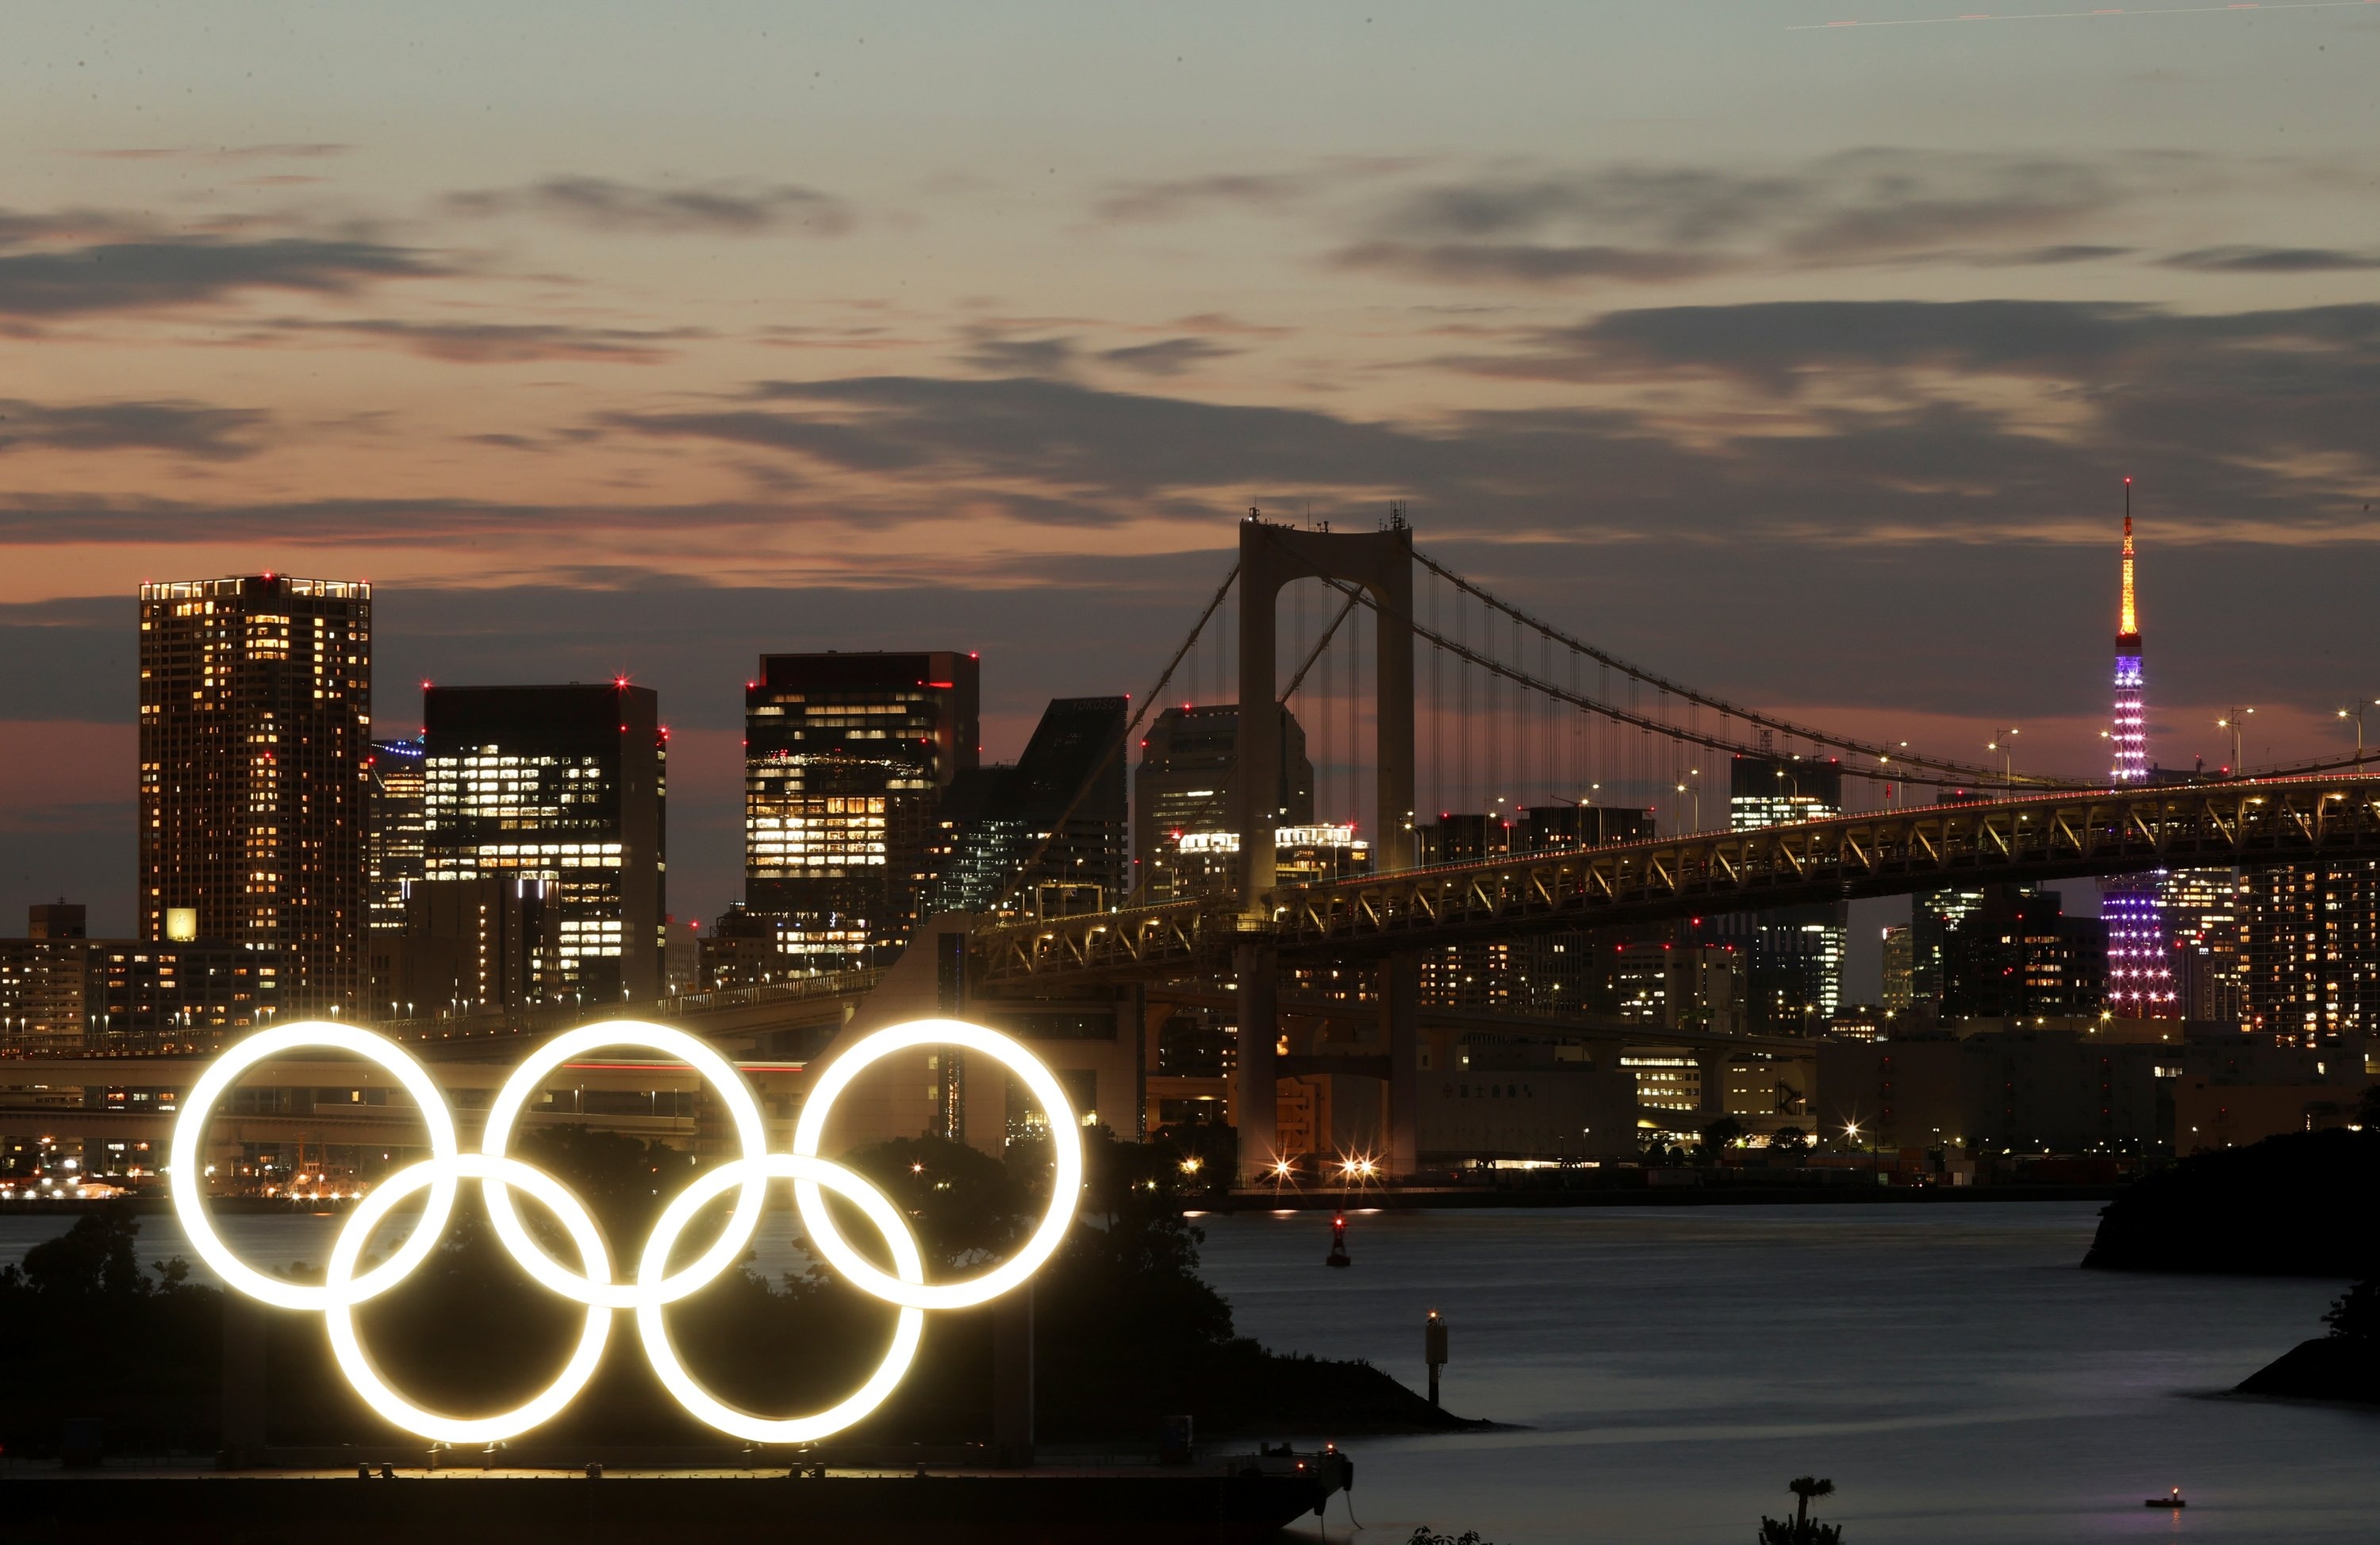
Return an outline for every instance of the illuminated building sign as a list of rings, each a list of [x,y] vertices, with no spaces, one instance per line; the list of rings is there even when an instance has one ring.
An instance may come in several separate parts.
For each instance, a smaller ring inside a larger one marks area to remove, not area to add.
[[[978,1306],[1024,1283],[1053,1254],[1070,1224],[1085,1171],[1082,1140],[1062,1085],[1050,1069],[1013,1039],[960,1020],[922,1018],[865,1036],[821,1071],[807,1100],[788,1153],[769,1153],[764,1116],[750,1086],[715,1049],[686,1032],[642,1021],[616,1020],[578,1028],[546,1042],[516,1069],[491,1102],[479,1152],[462,1151],[443,1093],[421,1064],[398,1044],[375,1033],[321,1020],[251,1034],[218,1057],[189,1092],[173,1129],[172,1198],[186,1237],[226,1287],[279,1308],[324,1314],[335,1359],[361,1399],[392,1425],[443,1442],[494,1442],[523,1433],[559,1413],[592,1378],[618,1312],[632,1310],[647,1356],[662,1384],[694,1417],[751,1442],[793,1443],[820,1440],[865,1417],[898,1385],[918,1349],[925,1311]],[[831,1109],[856,1076],[885,1056],[925,1046],[953,1047],[988,1056],[1014,1073],[1047,1115],[1056,1162],[1051,1206],[1024,1247],[1001,1265],[956,1283],[927,1283],[921,1256],[905,1216],[866,1177],[818,1155]],[[262,1274],[238,1259],[214,1230],[205,1206],[204,1134],[210,1116],[243,1073],[260,1062],[307,1047],[346,1052],[383,1067],[412,1098],[427,1126],[431,1158],[396,1172],[370,1193],[340,1231],[320,1286]],[[812,1247],[859,1290],[901,1308],[890,1349],[857,1392],[826,1410],[789,1417],[750,1413],[719,1400],[690,1375],[669,1340],[666,1308],[706,1285],[740,1260],[758,1226],[769,1183],[789,1179]],[[358,1336],[354,1308],[407,1277],[440,1243],[462,1181],[481,1184],[495,1233],[523,1269],[546,1288],[587,1308],[586,1326],[562,1375],[525,1405],[490,1417],[455,1417],[421,1408],[397,1391],[374,1365]],[[628,1282],[616,1281],[601,1235],[583,1203],[559,1180],[505,1152],[517,1118],[557,1067],[597,1048],[637,1047],[684,1062],[708,1079],[726,1110],[742,1154],[700,1174],[661,1214]],[[670,1271],[671,1249],[699,1208],[732,1188],[738,1195],[722,1237],[690,1265]],[[823,1198],[828,1189],[852,1202],[883,1237],[895,1271],[884,1272],[847,1242]],[[512,1199],[515,1186],[529,1193],[558,1219],[578,1261],[576,1270],[551,1257],[525,1227]],[[358,1270],[375,1229],[401,1201],[426,1190],[423,1214],[401,1247],[368,1269]]]

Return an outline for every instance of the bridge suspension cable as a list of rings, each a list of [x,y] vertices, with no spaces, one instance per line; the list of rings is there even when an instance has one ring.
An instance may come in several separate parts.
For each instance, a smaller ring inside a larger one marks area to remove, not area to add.
[[[1880,780],[1925,782],[1908,777],[1905,769],[1940,774],[1956,783],[1998,784],[2046,788],[2080,786],[2074,782],[1909,751],[1904,748],[1831,733],[1736,704],[1664,676],[1609,653],[1501,599],[1415,548],[1415,560],[1457,590],[1547,640],[1686,704],[1715,710],[1725,719],[1739,719],[1749,726],[1868,759],[1891,772],[1876,772],[1846,762],[1845,772]],[[1651,719],[1609,702],[1587,699],[1450,642],[1416,623],[1416,633],[1472,662],[1557,700],[1567,700],[1594,712],[1681,740],[1733,752],[1758,754],[1756,745],[1704,733],[1692,724],[1682,727],[1662,717]]]

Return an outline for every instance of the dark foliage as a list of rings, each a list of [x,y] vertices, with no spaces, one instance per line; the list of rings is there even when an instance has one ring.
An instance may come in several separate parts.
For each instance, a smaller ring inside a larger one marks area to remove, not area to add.
[[[2380,1201],[2380,1129],[2334,1129],[2271,1137],[2247,1148],[2195,1155],[2134,1183],[2106,1208],[2084,1266],[2119,1269],[2362,1277],[2380,1275],[2380,1235],[2356,1224]]]
[[[1842,1538],[1841,1527],[1808,1521],[1772,1518],[1763,1515],[1756,1545],[1839,1545]]]

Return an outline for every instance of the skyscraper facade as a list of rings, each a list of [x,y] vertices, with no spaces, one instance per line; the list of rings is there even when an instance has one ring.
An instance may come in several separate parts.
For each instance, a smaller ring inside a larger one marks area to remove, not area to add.
[[[765,655],[746,696],[746,905],[747,913],[771,919],[789,969],[836,970],[887,962],[897,953],[926,898],[936,809],[959,772],[980,765],[979,663],[972,653],[936,651]]]
[[[419,738],[372,741],[370,749],[367,843],[368,923],[371,931],[395,932],[406,926],[406,885],[423,877],[424,834],[424,748]]]
[[[1134,778],[1134,830],[1135,894],[1144,900],[1160,900],[1229,882],[1237,833],[1232,832],[1233,790],[1237,785],[1240,707],[1233,703],[1164,709],[1148,727]],[[1281,710],[1278,825],[1303,826],[1314,823],[1314,772],[1301,723],[1286,708]],[[1225,835],[1233,841],[1183,846],[1183,837]]]
[[[600,685],[430,687],[424,693],[424,876],[430,882],[482,880],[541,881],[555,942],[544,995],[584,1004],[650,999],[662,995],[665,884],[666,738],[654,691],[621,681]]]
[[[2258,867],[2246,871],[2240,926],[2243,1008],[2247,1028],[2285,1044],[2318,1046],[2345,1038],[2380,1033],[2380,865],[2369,860]]]
[[[359,1008],[363,988],[370,703],[371,599],[368,584],[263,575],[142,585],[140,593],[139,898],[143,940],[203,939],[279,957],[283,1012],[329,1013]]]
[[[1755,1033],[1816,1034],[1842,1005],[1842,973],[1849,943],[1849,908],[1844,903],[1817,903],[1706,919],[1698,931],[1738,945],[1744,958],[1744,1026]],[[1833,758],[1738,755],[1730,763],[1730,829],[1737,831],[1835,818],[1844,814],[1841,767]]]
[[[2181,1013],[2160,898],[2160,875],[2118,877],[2103,882],[2102,915],[2107,929],[2107,1010],[2118,1018],[2168,1018]],[[2146,748],[2142,638],[2136,601],[2134,541],[2129,476],[2125,481],[2125,508],[2120,563],[2119,625],[2115,643],[2114,703],[2109,736],[2112,748],[2111,783],[2119,786],[2147,781],[2150,775]]]

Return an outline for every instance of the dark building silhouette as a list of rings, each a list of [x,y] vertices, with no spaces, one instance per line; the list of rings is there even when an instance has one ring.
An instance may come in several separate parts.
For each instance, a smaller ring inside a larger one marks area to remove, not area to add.
[[[278,958],[287,1009],[323,1014],[358,1006],[364,986],[371,616],[369,585],[266,575],[142,585],[140,593],[139,898],[140,933],[146,942],[218,941]]]
[[[2065,917],[2058,894],[2028,886],[1996,884],[1985,888],[1980,905],[1950,929],[1945,946],[1943,1016],[1949,1019],[2088,1016],[2098,1013],[2106,1004],[2106,925],[2100,919]]]
[[[664,980],[666,730],[659,726],[657,694],[622,680],[600,685],[430,687],[424,693],[424,876],[426,881],[542,881],[557,939],[546,993],[565,1001],[599,1003],[658,998]]]
[[[1104,697],[1053,700],[1016,764],[974,768],[960,772],[944,797],[929,840],[928,912],[988,912],[1004,908],[1040,912],[1089,910],[1121,900],[1126,882],[1127,818],[1123,740],[1129,720],[1128,699]]]
[[[972,653],[936,651],[765,655],[746,694],[746,908],[769,920],[790,970],[833,970],[888,962],[898,953],[923,903],[935,812],[956,776],[980,764],[979,663]]]
[[[510,874],[469,879],[412,881],[406,887],[400,930],[375,930],[370,939],[373,1008],[393,1017],[417,1017],[529,1006],[563,990],[558,912],[547,903],[555,882]]]

